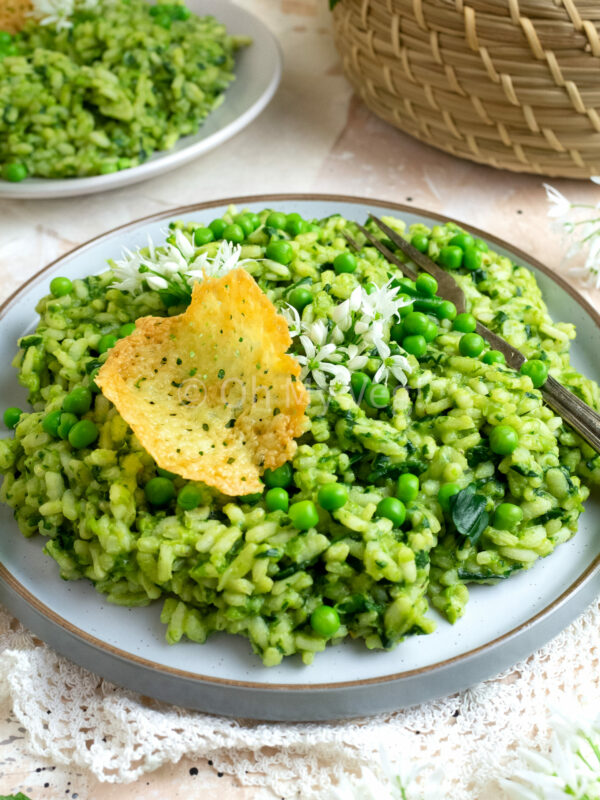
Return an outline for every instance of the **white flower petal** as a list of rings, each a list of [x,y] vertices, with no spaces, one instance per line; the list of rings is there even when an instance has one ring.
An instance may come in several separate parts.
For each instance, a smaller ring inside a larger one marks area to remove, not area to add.
[[[154,275],[147,275],[146,280],[150,288],[157,290],[163,290],[168,288],[168,282],[164,278]]]
[[[191,242],[178,227],[175,232],[175,238],[177,246],[181,252],[183,256],[189,259],[194,255],[195,249]]]
[[[548,200],[551,205],[547,213],[548,216],[552,218],[558,218],[566,216],[571,209],[571,203],[563,194],[553,187],[547,184],[543,184],[546,191]]]

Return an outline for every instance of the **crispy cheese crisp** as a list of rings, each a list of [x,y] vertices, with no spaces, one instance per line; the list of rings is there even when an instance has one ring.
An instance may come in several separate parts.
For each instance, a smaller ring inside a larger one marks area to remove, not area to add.
[[[295,440],[304,430],[308,393],[299,379],[300,366],[292,356],[286,354],[291,342],[287,323],[245,269],[236,269],[222,278],[206,280],[194,286],[191,304],[184,314],[169,318],[145,317],[137,320],[135,332],[115,344],[95,381],[160,467],[190,480],[202,481],[228,495],[243,495],[261,490],[260,476],[266,468],[277,468],[295,454]]]
[[[16,33],[21,29],[33,10],[33,6],[30,0],[0,0],[0,30],[6,31],[12,34]]]

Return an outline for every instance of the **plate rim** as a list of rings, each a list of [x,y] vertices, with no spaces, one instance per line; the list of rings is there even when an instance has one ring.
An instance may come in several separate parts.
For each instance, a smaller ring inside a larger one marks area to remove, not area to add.
[[[581,589],[600,570],[599,554],[578,577],[556,598],[532,617],[492,640],[458,655],[421,667],[378,677],[332,683],[308,683],[304,684],[266,683],[220,678],[201,674],[165,665],[123,650],[102,640],[73,624],[47,606],[27,589],[0,563],[0,579],[22,598],[26,603],[67,633],[106,653],[139,666],[197,683],[276,692],[293,692],[361,688],[422,676],[454,666],[460,662],[466,663],[485,652],[491,652],[548,617]],[[122,232],[179,215],[224,206],[257,203],[300,201],[307,202],[333,202],[392,209],[396,212],[423,216],[438,223],[453,222],[469,232],[498,246],[542,272],[567,293],[586,311],[596,325],[600,328],[600,312],[564,278],[519,248],[496,236],[453,217],[449,217],[415,206],[361,196],[320,193],[268,193],[221,198],[159,211],[114,227],[73,248],[40,269],[0,304],[0,323],[14,302],[43,276],[67,260]]]
[[[220,146],[238,134],[260,116],[273,99],[280,85],[283,73],[283,50],[278,38],[264,21],[256,14],[239,5],[233,0],[219,0],[238,13],[252,19],[261,29],[264,35],[271,43],[275,57],[275,69],[268,77],[264,90],[257,100],[237,117],[205,138],[177,150],[155,150],[152,155],[163,155],[153,160],[149,160],[130,168],[105,175],[93,175],[70,178],[42,178],[31,176],[40,183],[30,184],[26,182],[13,184],[4,181],[0,181],[0,199],[21,201],[60,200],[118,190],[154,178],[181,167]],[[193,136],[202,131],[203,119],[196,133],[188,136]],[[209,116],[217,113],[219,109],[214,109]],[[187,136],[178,140],[183,141]]]

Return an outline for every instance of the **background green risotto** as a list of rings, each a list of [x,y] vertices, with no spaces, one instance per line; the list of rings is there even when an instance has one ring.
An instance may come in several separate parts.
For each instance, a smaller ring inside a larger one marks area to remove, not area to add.
[[[236,50],[250,41],[228,35],[223,25],[211,17],[199,17],[180,4],[150,4],[142,0],[102,0],[92,7],[79,0],[69,26],[41,25],[32,20],[14,37],[0,30],[0,166],[4,180],[19,181],[30,175],[59,178],[105,174],[141,164],[155,151],[171,149],[180,137],[196,133],[205,117],[223,101],[225,88],[234,80],[234,58]]]
[[[469,583],[492,584],[528,567],[573,535],[590,486],[600,480],[600,458],[544,404],[538,387],[549,372],[597,409],[600,389],[569,366],[569,347],[575,327],[551,321],[533,275],[450,224],[429,229],[386,217],[386,221],[455,275],[466,293],[469,313],[458,315],[427,275],[410,282],[366,242],[354,224],[337,215],[318,222],[273,211],[237,213],[234,208],[208,226],[176,222],[162,248],[146,248],[102,274],[75,281],[56,277],[37,308],[41,320],[35,333],[20,340],[15,364],[34,410],[9,409],[4,419],[16,435],[0,441],[1,500],[11,505],[24,536],[41,533],[65,580],[86,578],[113,603],[141,606],[161,598],[169,643],[185,637],[202,643],[213,630],[243,634],[267,666],[298,652],[306,664],[330,642],[361,638],[368,648],[391,648],[408,635],[431,633],[430,603],[452,623],[466,611]],[[160,264],[177,263],[180,276],[200,262],[224,267],[223,247],[235,255],[291,323],[293,346],[310,393],[307,428],[292,462],[264,475],[264,493],[234,499],[158,469],[114,408],[96,389],[94,377],[110,349],[140,315],[181,314],[187,302],[186,281],[161,278]],[[529,375],[514,372],[474,332],[476,317],[536,361]],[[363,248],[354,254],[342,234],[347,229]]]

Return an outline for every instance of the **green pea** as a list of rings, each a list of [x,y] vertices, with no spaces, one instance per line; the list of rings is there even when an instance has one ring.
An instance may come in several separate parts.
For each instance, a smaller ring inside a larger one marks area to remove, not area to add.
[[[252,234],[256,228],[255,219],[256,215],[251,216],[246,213],[237,215],[234,219],[234,222],[242,229],[246,237]]]
[[[53,296],[57,298],[71,294],[73,290],[73,285],[70,279],[58,276],[53,279],[50,284],[50,290]]]
[[[464,253],[463,265],[471,271],[474,271],[480,269],[482,265],[482,251],[472,246],[466,249]]]
[[[158,14],[155,18],[156,24],[166,29],[170,29],[173,21],[171,16],[167,12],[162,14]]]
[[[420,335],[411,335],[406,337],[402,341],[402,346],[405,351],[417,358],[421,358],[426,354],[427,348],[427,342],[424,336]]]
[[[285,230],[294,237],[306,232],[309,224],[302,218],[300,214],[294,212],[287,215]]]
[[[418,292],[429,297],[433,297],[438,292],[438,283],[434,276],[427,273],[420,273],[415,282],[415,286]]]
[[[325,638],[331,638],[339,629],[341,624],[338,613],[334,607],[323,605],[319,605],[312,613],[310,617],[310,624],[314,632]]]
[[[86,413],[91,407],[92,399],[92,395],[89,389],[85,387],[77,387],[68,394],[66,396],[63,401],[63,411],[80,416]]]
[[[62,410],[55,410],[45,416],[42,422],[42,429],[48,434],[57,438],[60,421],[62,414]]]
[[[398,299],[403,301],[406,304],[399,307],[399,311],[401,318],[405,317],[414,310],[414,306],[411,297],[407,294],[403,293],[398,295]]]
[[[427,342],[431,342],[438,336],[439,330],[437,325],[430,319],[428,319],[426,328],[422,335]]]
[[[175,473],[171,472],[167,470],[157,466],[157,474],[161,477],[167,478],[171,480],[175,480],[179,476]]]
[[[367,388],[365,392],[365,402],[371,407],[375,409],[381,409],[390,405],[391,399],[390,392],[387,386],[383,384],[377,384],[371,383]]]
[[[22,410],[16,407],[10,407],[5,410],[3,417],[4,425],[9,429],[14,429],[17,425],[23,413]]]
[[[218,218],[210,222],[208,226],[213,233],[215,239],[219,239],[223,238],[223,234],[228,225],[226,221],[221,218]]]
[[[451,269],[457,269],[461,267],[463,260],[463,251],[460,247],[448,245],[441,249],[439,257],[439,260],[441,264]]]
[[[429,239],[427,235],[420,233],[418,233],[413,235],[410,242],[415,249],[423,253],[427,252],[429,244]]]
[[[457,310],[455,305],[452,301],[444,300],[440,305],[437,316],[441,319],[454,320],[457,316]]]
[[[191,11],[186,7],[182,5],[175,5],[172,14],[174,19],[184,21],[188,19],[191,15]]]
[[[482,356],[482,361],[487,364],[493,364],[497,363],[501,364],[505,364],[506,360],[504,355],[501,351],[495,350],[489,350]]]
[[[266,492],[265,499],[265,504],[268,511],[274,511],[279,510],[287,512],[289,507],[289,495],[285,488],[277,487],[273,487]]]
[[[102,354],[106,352],[110,349],[115,346],[118,340],[118,336],[114,334],[104,334],[100,339],[97,346],[97,349],[100,354]]]
[[[156,507],[165,507],[175,496],[175,488],[172,481],[166,478],[160,477],[154,477],[144,486],[145,495],[149,503]]]
[[[478,238],[474,240],[474,244],[473,246],[477,249],[482,251],[483,252],[488,252],[489,249],[487,243],[483,240],[479,238]]]
[[[471,313],[463,312],[454,319],[452,326],[453,330],[463,333],[470,333],[475,332],[477,324],[475,317]]]
[[[413,311],[406,316],[403,321],[403,329],[405,334],[426,336],[425,334],[429,326],[429,319],[423,312]]]
[[[514,504],[506,502],[501,504],[495,509],[493,523],[494,527],[501,530],[513,530],[522,520],[524,515],[522,509],[518,506]]]
[[[78,418],[74,414],[69,412],[70,413],[61,413],[59,423],[57,429],[58,436],[63,440],[67,440],[70,430],[79,422]]]
[[[459,350],[460,354],[466,357],[476,358],[482,353],[485,348],[485,340],[478,333],[468,333],[463,334],[459,342]]]
[[[491,449],[494,453],[505,456],[511,454],[518,447],[519,439],[517,431],[511,425],[498,425],[492,429],[489,439]]]
[[[12,44],[12,35],[6,31],[0,30],[0,47]]]
[[[442,484],[438,492],[437,498],[443,510],[447,512],[450,508],[450,498],[460,491],[460,487],[454,482]]]
[[[5,165],[3,169],[3,176],[6,181],[13,182],[21,182],[27,177],[28,173],[26,166],[22,163],[14,162]]]
[[[68,435],[68,441],[75,449],[82,449],[87,447],[96,441],[99,435],[99,431],[96,425],[90,420],[85,419],[79,421],[70,428]]]
[[[357,261],[355,256],[351,253],[341,253],[335,257],[333,263],[334,269],[337,274],[348,273],[354,273],[357,267]]]
[[[390,338],[394,341],[400,343],[404,336],[404,328],[402,323],[396,323],[391,326],[390,333]]]
[[[196,509],[201,504],[203,496],[202,491],[191,483],[188,483],[180,490],[177,496],[177,503],[183,510],[190,511]]]
[[[208,243],[214,240],[215,236],[213,230],[208,227],[197,227],[194,232],[194,244],[198,247]]]
[[[535,388],[541,388],[548,378],[548,367],[544,362],[538,359],[532,359],[526,361],[521,365],[520,370],[521,374],[528,376],[531,380]]]
[[[234,224],[227,225],[223,231],[222,238],[235,244],[240,244],[245,240],[245,235],[244,231],[240,225],[234,223]]]
[[[466,251],[466,249],[474,244],[474,238],[469,234],[464,232],[454,235],[450,240],[448,244],[451,246],[455,246],[460,247],[461,250]]]
[[[294,249],[288,241],[281,240],[277,241],[271,241],[267,246],[265,254],[267,258],[282,264],[285,265],[289,264],[292,260],[294,256]]]
[[[314,503],[308,500],[304,500],[292,504],[289,509],[289,516],[292,523],[295,527],[301,530],[307,530],[317,525],[319,520],[317,509]]]
[[[406,509],[404,504],[400,499],[393,497],[385,497],[378,503],[376,511],[377,516],[386,518],[392,521],[395,527],[401,527],[406,519]]]
[[[372,383],[370,378],[366,373],[358,371],[351,374],[351,380],[350,378],[352,392],[355,400],[358,403],[362,402],[365,396],[367,390]]]
[[[293,472],[292,466],[288,461],[281,466],[273,470],[269,469],[265,470],[263,477],[263,481],[268,488],[272,488],[275,487],[284,488],[292,484]]]
[[[135,330],[137,325],[133,322],[123,324],[119,329],[118,334],[119,338],[124,338],[132,334]]]
[[[290,304],[301,313],[305,307],[313,301],[313,295],[308,289],[303,286],[296,286],[290,293],[288,299]]]
[[[405,503],[413,502],[418,497],[420,486],[419,478],[415,475],[410,473],[405,473],[399,476],[397,486],[397,495],[400,500]]]
[[[265,222],[266,226],[277,229],[282,230],[286,228],[287,221],[288,219],[286,214],[281,212],[271,212],[268,216]]]
[[[343,507],[348,501],[348,491],[345,485],[333,482],[322,485],[319,490],[317,499],[320,506],[328,511],[333,511]]]

